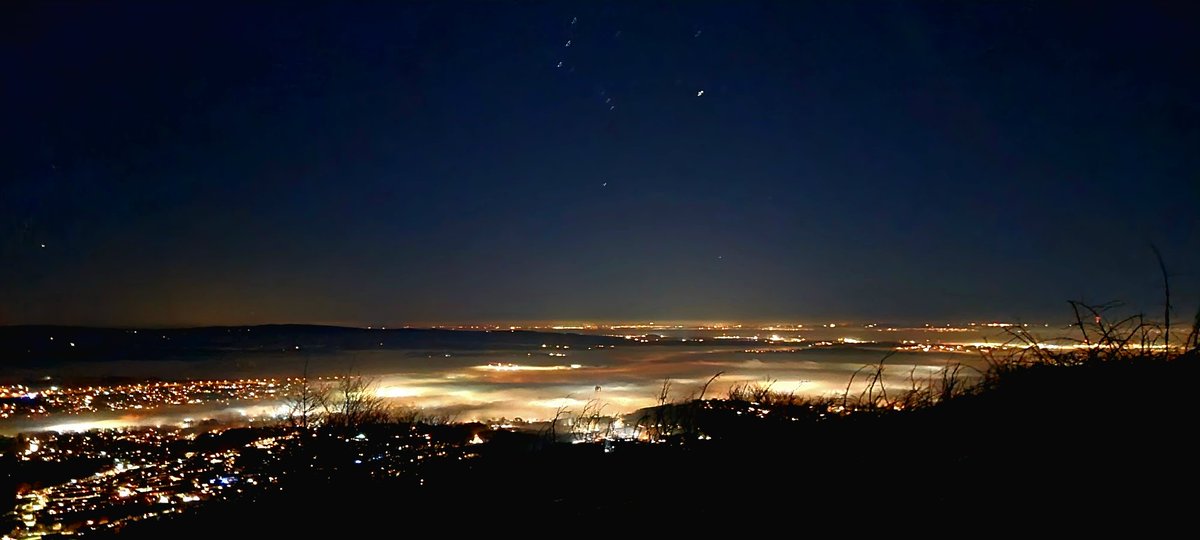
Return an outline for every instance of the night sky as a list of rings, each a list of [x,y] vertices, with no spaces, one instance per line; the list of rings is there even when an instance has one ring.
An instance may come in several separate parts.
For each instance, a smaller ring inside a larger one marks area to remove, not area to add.
[[[1184,2],[954,2],[398,3],[206,3],[38,2],[0,6],[0,173],[0,324],[180,325],[300,322],[366,325],[535,320],[827,320],[956,321],[977,319],[1067,320],[1066,299],[1125,300],[1131,308],[1161,311],[1161,279],[1150,245],[1157,244],[1170,268],[1179,318],[1190,319],[1200,285],[1200,16]]]

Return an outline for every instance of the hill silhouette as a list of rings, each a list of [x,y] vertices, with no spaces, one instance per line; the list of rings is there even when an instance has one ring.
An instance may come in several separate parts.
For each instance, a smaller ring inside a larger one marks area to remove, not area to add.
[[[275,351],[302,349],[324,351],[382,349],[448,349],[463,350],[497,348],[535,348],[543,344],[578,347],[629,344],[628,340],[607,336],[514,330],[475,331],[424,328],[374,329],[312,325],[283,324],[273,325],[171,329],[123,329],[57,326],[0,326],[0,356],[5,365],[18,365],[41,361],[76,360],[147,359],[195,356],[234,352]]]

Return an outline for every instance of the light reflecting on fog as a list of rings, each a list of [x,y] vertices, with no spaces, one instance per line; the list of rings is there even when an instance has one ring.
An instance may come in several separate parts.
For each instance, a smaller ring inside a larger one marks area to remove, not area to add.
[[[115,373],[133,377],[153,377],[165,380],[299,376],[307,361],[311,376],[358,374],[374,379],[375,392],[396,407],[417,407],[431,414],[450,415],[460,421],[521,418],[528,421],[552,417],[558,408],[576,409],[590,402],[604,406],[606,414],[624,413],[655,404],[665,378],[671,381],[670,400],[698,398],[701,387],[718,372],[724,373],[708,387],[705,397],[721,397],[734,384],[749,382],[770,383],[772,390],[804,396],[841,395],[855,372],[886,357],[890,349],[867,345],[807,349],[779,345],[752,349],[719,345],[709,347],[652,345],[611,349],[555,351],[364,351],[327,354],[243,353],[182,361],[131,362],[91,362],[64,366],[45,373],[68,377],[99,376]],[[280,412],[280,401],[159,407],[139,415],[122,412],[9,419],[0,424],[0,434],[48,429],[73,431],[96,428],[142,425],[181,425],[185,420],[264,421]],[[950,362],[983,367],[978,353],[900,351],[885,361],[884,381],[889,389],[906,389],[938,376],[939,371]],[[868,380],[861,373],[849,390],[856,394]]]

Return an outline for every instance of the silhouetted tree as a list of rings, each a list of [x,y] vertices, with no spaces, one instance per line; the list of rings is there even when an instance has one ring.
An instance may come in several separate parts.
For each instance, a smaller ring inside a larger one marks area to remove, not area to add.
[[[314,424],[321,408],[328,400],[328,388],[322,385],[314,385],[309,377],[309,364],[306,359],[302,376],[298,384],[292,387],[284,399],[284,403],[287,410],[287,422],[294,428],[305,432]]]
[[[323,402],[326,423],[332,428],[346,430],[355,429],[364,425],[375,424],[388,421],[390,417],[388,404],[385,400],[377,396],[374,391],[375,381],[358,375],[351,374],[345,377],[339,378],[329,395]]]

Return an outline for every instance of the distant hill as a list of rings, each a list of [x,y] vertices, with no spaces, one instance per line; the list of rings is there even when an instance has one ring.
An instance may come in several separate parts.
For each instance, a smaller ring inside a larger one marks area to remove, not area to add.
[[[0,326],[0,365],[19,365],[42,360],[85,360],[148,359],[229,352],[277,351],[301,349],[332,352],[348,350],[385,349],[422,349],[461,350],[499,348],[537,348],[544,344],[577,347],[627,345],[632,342],[621,338],[579,334],[505,330],[476,331],[413,328],[391,329],[368,329],[332,326],[284,324],[274,325],[172,329],[124,329],[54,326]]]

